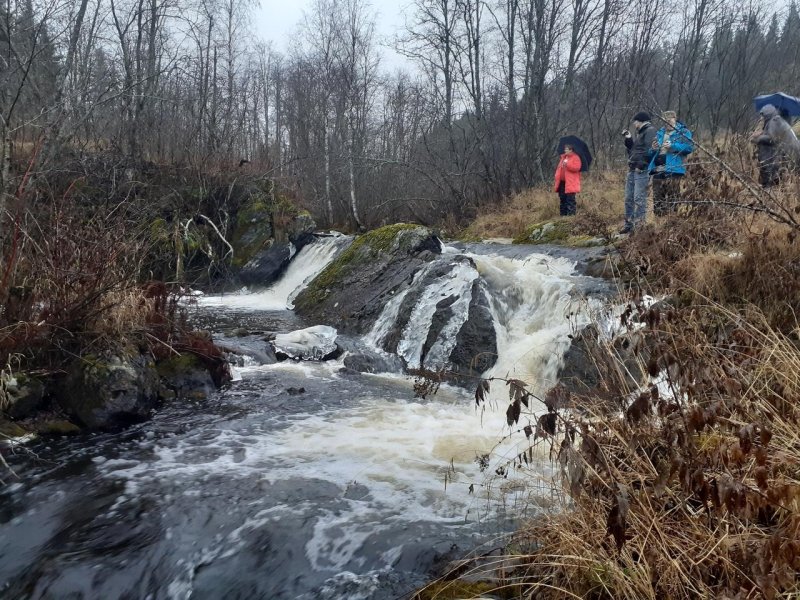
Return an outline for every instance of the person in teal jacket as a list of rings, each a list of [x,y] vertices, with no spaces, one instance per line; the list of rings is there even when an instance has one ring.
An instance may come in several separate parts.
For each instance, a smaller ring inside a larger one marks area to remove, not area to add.
[[[691,131],[682,123],[677,120],[677,114],[673,111],[667,111],[661,114],[666,125],[657,132],[650,154],[649,172],[653,179],[653,197],[654,213],[659,216],[664,216],[675,211],[680,200],[680,182],[686,171],[685,162],[686,156],[694,150]]]

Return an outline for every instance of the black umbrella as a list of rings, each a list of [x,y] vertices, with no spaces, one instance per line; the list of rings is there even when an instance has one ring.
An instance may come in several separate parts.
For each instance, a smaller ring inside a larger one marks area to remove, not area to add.
[[[557,151],[559,155],[563,153],[566,145],[570,145],[581,160],[581,172],[588,172],[593,159],[591,152],[590,152],[587,144],[580,138],[576,136],[566,136],[559,139]]]

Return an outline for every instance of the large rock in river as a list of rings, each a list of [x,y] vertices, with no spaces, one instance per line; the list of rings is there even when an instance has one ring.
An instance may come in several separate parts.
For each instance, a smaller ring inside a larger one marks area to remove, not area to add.
[[[21,419],[30,416],[38,410],[42,406],[45,401],[45,386],[41,381],[33,377],[21,373],[5,381],[0,381],[5,387],[5,393],[7,404],[5,411],[12,419]]]
[[[147,419],[159,400],[159,376],[153,361],[144,355],[136,355],[132,357],[122,356],[99,357],[86,355],[69,370],[63,385],[56,392],[57,400],[66,413],[75,418],[87,427],[97,429],[111,429]]]
[[[497,354],[496,333],[486,288],[474,261],[470,257],[444,255],[428,265],[415,276],[413,285],[405,293],[392,322],[383,324],[384,330],[373,341],[388,352],[400,354],[409,368],[436,371],[447,369],[456,381],[467,381],[463,376],[478,376],[495,363]]]
[[[374,230],[357,238],[352,245],[327,267],[294,301],[295,312],[313,322],[335,324],[342,332],[363,334],[368,331],[396,290],[409,281],[420,267],[441,253],[441,244],[433,231],[421,226],[406,224],[396,224]]]

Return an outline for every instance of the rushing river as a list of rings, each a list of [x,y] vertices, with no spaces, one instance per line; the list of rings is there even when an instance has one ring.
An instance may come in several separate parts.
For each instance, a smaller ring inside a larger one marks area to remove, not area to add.
[[[165,405],[151,420],[116,434],[96,434],[34,442],[9,459],[21,477],[0,490],[0,598],[139,599],[401,599],[451,561],[482,547],[494,547],[519,517],[548,504],[549,463],[543,457],[527,470],[500,480],[493,470],[518,452],[523,439],[506,439],[504,389],[496,390],[487,410],[476,410],[472,391],[446,385],[425,400],[415,399],[412,379],[398,373],[370,375],[343,369],[342,361],[259,364],[257,351],[236,368],[236,380],[206,400]],[[581,279],[572,273],[573,262],[539,255],[521,256],[470,250],[469,254],[492,293],[500,359],[490,374],[529,378],[540,389],[552,384],[573,323],[566,317],[580,302],[571,293]],[[195,321],[221,334],[239,326],[254,332],[284,332],[306,326],[287,308],[298,288],[333,258],[336,240],[307,247],[294,259],[282,281],[268,291],[204,299],[192,310]],[[365,339],[342,339],[345,347],[371,347],[391,315],[385,316]],[[264,335],[251,335],[236,342],[257,349]],[[447,285],[460,289],[459,277],[476,277],[466,268]],[[490,468],[483,470],[476,457],[492,452]]]

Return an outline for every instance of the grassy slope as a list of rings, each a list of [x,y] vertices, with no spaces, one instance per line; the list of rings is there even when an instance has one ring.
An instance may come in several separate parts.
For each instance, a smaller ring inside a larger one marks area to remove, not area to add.
[[[532,225],[559,218],[559,202],[557,194],[553,192],[551,186],[542,186],[526,190],[510,199],[480,213],[473,223],[463,231],[461,236],[465,239],[518,238]],[[621,222],[624,214],[624,173],[597,173],[583,176],[582,185],[583,191],[577,197],[577,215],[575,219],[579,225],[593,221],[616,225]],[[590,235],[602,235],[601,230],[595,233],[585,232]]]

